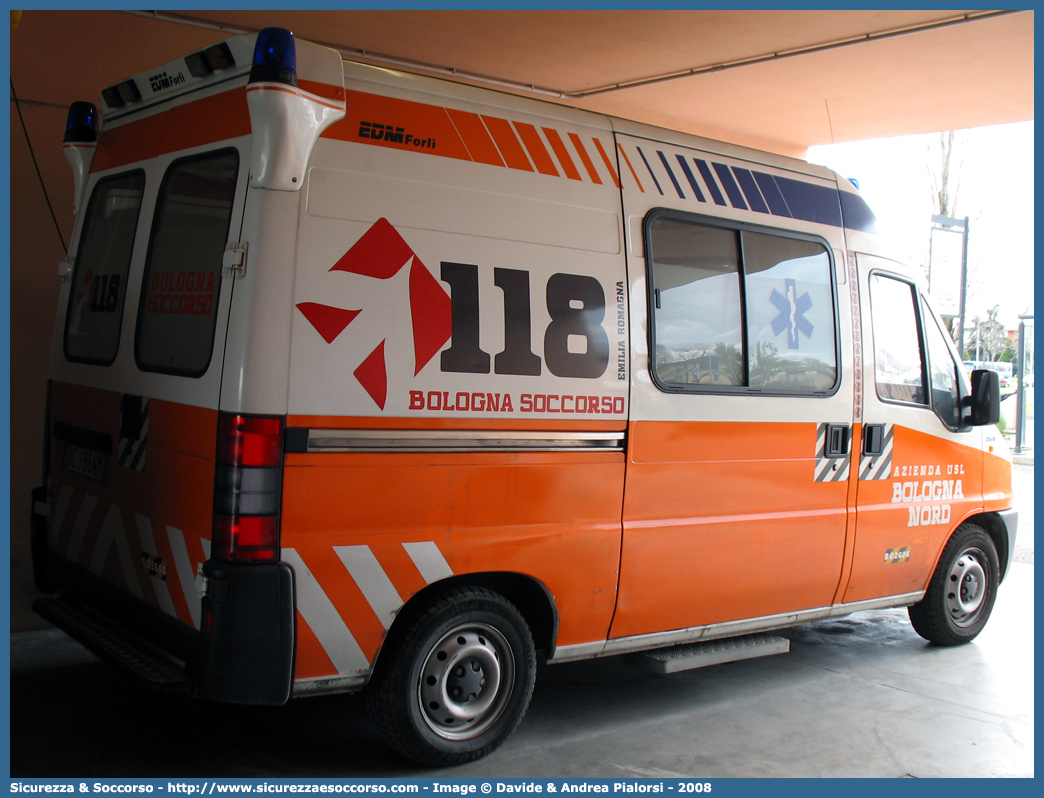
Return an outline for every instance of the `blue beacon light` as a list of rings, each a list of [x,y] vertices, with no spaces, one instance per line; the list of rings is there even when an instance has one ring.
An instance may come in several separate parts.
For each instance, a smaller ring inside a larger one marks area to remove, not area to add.
[[[96,106],[92,103],[83,101],[72,102],[69,107],[65,132],[63,143],[96,143],[98,134],[98,114]]]
[[[297,86],[296,61],[296,46],[293,33],[287,29],[271,27],[260,31],[256,41],[249,81],[250,83],[263,82],[273,82],[287,84],[293,86]]]

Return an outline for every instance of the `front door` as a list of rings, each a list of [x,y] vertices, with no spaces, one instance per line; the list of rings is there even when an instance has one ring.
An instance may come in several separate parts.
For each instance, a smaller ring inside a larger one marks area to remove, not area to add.
[[[946,540],[963,519],[982,506],[981,463],[981,428],[960,427],[961,402],[969,391],[947,333],[913,284],[895,272],[886,260],[859,255],[864,332],[864,410],[858,447],[859,465],[855,546],[851,574],[844,596],[845,603],[923,591]]]

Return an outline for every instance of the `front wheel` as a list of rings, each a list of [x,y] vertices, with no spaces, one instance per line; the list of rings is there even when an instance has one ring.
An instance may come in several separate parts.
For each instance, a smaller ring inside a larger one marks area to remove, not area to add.
[[[955,533],[947,545],[923,599],[909,608],[908,612],[912,625],[920,636],[938,645],[958,645],[974,639],[983,629],[992,611],[999,582],[999,561],[995,545],[983,529],[973,524],[963,524]]]
[[[482,588],[450,587],[434,595],[422,609],[403,619],[405,626],[395,630],[387,642],[367,692],[368,710],[379,732],[392,747],[420,764],[439,766],[457,764],[484,757],[501,745],[520,723],[528,707],[535,682],[536,660],[532,635],[518,610],[501,595]]]

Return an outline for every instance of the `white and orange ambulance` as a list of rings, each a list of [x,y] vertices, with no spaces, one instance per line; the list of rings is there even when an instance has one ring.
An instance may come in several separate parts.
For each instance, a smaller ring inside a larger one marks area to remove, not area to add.
[[[47,414],[46,484],[34,492],[33,549],[41,615],[151,686],[229,702],[280,704],[292,697],[365,689],[379,731],[404,754],[437,765],[478,758],[503,743],[527,711],[539,659],[552,663],[730,639],[859,610],[907,606],[916,632],[941,645],[967,642],[983,629],[1015,546],[1008,452],[995,428],[1000,394],[995,373],[973,372],[970,387],[945,329],[912,274],[887,257],[868,208],[848,181],[808,163],[485,89],[343,61],[336,52],[272,29],[227,40],[104,89],[101,111],[86,102],[71,107],[65,147],[76,178],[78,215],[56,322]]]

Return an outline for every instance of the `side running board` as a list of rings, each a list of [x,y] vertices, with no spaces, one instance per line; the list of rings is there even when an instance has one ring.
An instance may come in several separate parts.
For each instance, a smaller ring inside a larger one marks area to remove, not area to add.
[[[740,637],[693,643],[643,652],[633,655],[633,660],[647,670],[657,673],[667,674],[730,662],[790,652],[790,640],[781,636],[766,634],[755,634]]]
[[[190,692],[192,685],[182,665],[168,658],[144,641],[85,605],[69,598],[39,598],[32,604],[35,612],[62,630],[97,656],[132,677],[143,687],[166,692]]]

